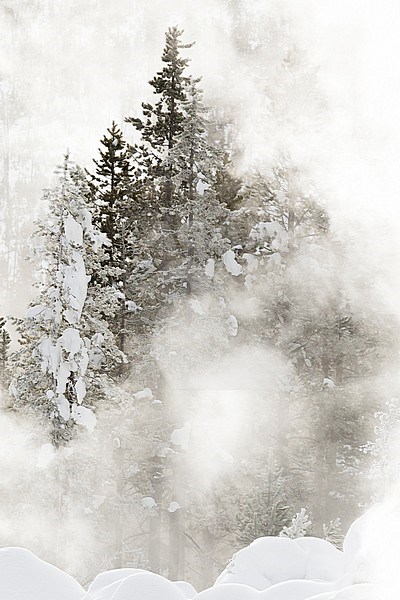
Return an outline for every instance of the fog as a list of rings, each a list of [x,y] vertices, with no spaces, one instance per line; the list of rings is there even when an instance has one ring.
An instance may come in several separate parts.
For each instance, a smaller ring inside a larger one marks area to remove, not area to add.
[[[366,311],[381,306],[400,318],[400,240],[398,163],[400,150],[400,10],[395,0],[339,0],[202,0],[152,0],[87,0],[2,0],[0,6],[0,118],[2,122],[2,213],[1,234],[3,289],[1,295],[1,314],[22,315],[33,293],[31,271],[23,262],[34,220],[46,210],[41,201],[41,189],[54,181],[54,169],[68,149],[72,159],[90,170],[103,132],[115,119],[133,141],[133,128],[123,123],[124,117],[139,115],[141,102],[151,99],[148,81],[159,68],[166,29],[173,24],[185,29],[185,43],[196,42],[185,54],[191,58],[190,71],[201,78],[207,104],[229,123],[228,130],[234,142],[234,169],[238,175],[258,170],[267,174],[270,162],[283,151],[288,152],[297,166],[309,173],[325,204],[335,234],[346,249],[348,261],[342,273],[342,286]],[[186,411],[191,422],[194,444],[191,456],[205,487],[212,484],[236,453],[252,397],[262,392],[273,395],[275,377],[289,378],[289,368],[280,355],[269,348],[234,350],[219,367],[223,374],[214,372],[201,350],[208,338],[200,332],[190,360],[205,363],[195,376],[185,374],[186,363],[181,365],[178,380],[166,381],[175,402],[186,401],[188,390],[205,396]],[[5,471],[5,487],[17,487],[28,471],[24,459],[30,434],[29,426],[4,421],[5,439],[17,436],[18,444],[14,444],[14,469]],[[26,529],[37,552],[51,543],[51,533],[45,525],[45,516],[39,511],[37,520],[24,516],[15,536],[23,542]],[[97,543],[89,524],[80,525],[72,510],[71,522],[65,525],[64,537],[86,535],[86,547],[75,548],[62,566],[74,572],[79,571],[79,554]],[[107,434],[101,430],[89,452],[90,460],[107,463],[111,458],[106,449],[95,455]],[[165,348],[188,344],[167,329],[154,343]],[[230,304],[245,315],[248,309],[232,286]],[[353,276],[359,274],[372,285],[370,294],[353,283]],[[5,539],[13,533],[6,515],[2,515]],[[9,463],[9,444],[0,449],[2,464]],[[220,445],[228,451],[217,464],[214,459]],[[76,453],[89,450],[85,441],[77,443]],[[203,448],[206,433],[212,442]],[[285,58],[294,69],[282,67]],[[169,364],[161,365],[168,375]],[[36,458],[29,467],[36,469]]]
[[[138,115],[141,101],[149,99],[150,89],[147,82],[158,68],[165,30],[173,23],[185,28],[185,42],[197,41],[189,51],[192,73],[202,75],[207,104],[225,112],[235,131],[238,169],[264,168],[282,147],[289,149],[295,162],[311,171],[328,204],[331,218],[343,237],[350,236],[356,227],[363,246],[355,249],[355,265],[363,261],[378,266],[381,290],[396,311],[400,285],[395,267],[400,254],[396,218],[399,184],[396,175],[400,137],[398,91],[399,60],[398,41],[399,12],[395,2],[357,1],[330,3],[326,1],[276,2],[207,0],[203,3],[154,1],[149,5],[139,1],[98,2],[32,2],[1,2],[3,162],[9,194],[18,191],[19,199],[9,200],[10,206],[4,212],[24,238],[30,231],[16,204],[24,203],[35,216],[40,209],[41,188],[51,183],[54,170],[68,148],[75,161],[89,168],[100,138],[113,119],[121,124],[126,115]],[[276,63],[290,48],[296,48],[309,74],[306,87],[289,80],[277,86]],[[28,289],[19,289],[18,306],[22,310],[21,295],[30,294]],[[133,128],[125,126],[129,138]],[[6,311],[11,309],[3,295]]]

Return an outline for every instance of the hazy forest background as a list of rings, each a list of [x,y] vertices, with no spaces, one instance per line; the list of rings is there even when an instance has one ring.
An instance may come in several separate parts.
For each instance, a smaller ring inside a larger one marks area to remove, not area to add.
[[[388,491],[395,469],[396,427],[400,417],[398,364],[399,320],[399,253],[397,164],[399,108],[389,92],[397,75],[388,58],[397,51],[397,22],[390,1],[383,17],[374,1],[361,9],[361,3],[279,2],[250,0],[160,1],[107,1],[1,0],[0,118],[1,122],[1,332],[0,545],[23,545],[86,583],[99,571],[120,566],[146,567],[171,578],[192,581],[198,589],[211,585],[234,552],[259,536],[317,534],[339,546],[349,523]]]

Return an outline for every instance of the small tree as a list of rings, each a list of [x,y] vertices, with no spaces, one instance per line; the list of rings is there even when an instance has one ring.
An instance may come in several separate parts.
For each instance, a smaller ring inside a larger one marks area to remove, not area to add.
[[[251,479],[251,487],[239,498],[236,537],[241,546],[247,545],[257,538],[265,536],[277,536],[284,525],[288,520],[292,506],[288,497],[288,490],[290,486],[289,480],[274,463],[266,468],[258,471]]]
[[[308,532],[312,525],[312,523],[304,507],[292,518],[291,526],[285,526],[282,530],[279,535],[281,537],[285,537],[293,539],[306,536]]]
[[[330,521],[329,524],[323,524],[323,536],[325,540],[331,543],[341,550],[343,542],[344,537],[342,531],[341,519],[338,517],[335,519]]]

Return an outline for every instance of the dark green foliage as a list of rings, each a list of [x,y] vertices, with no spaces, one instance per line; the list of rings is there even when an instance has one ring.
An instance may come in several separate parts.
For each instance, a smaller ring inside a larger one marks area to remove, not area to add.
[[[96,167],[95,174],[91,176],[91,187],[93,195],[93,203],[94,223],[101,231],[105,233],[111,243],[108,250],[109,256],[108,266],[117,270],[114,274],[113,280],[117,282],[124,268],[123,262],[126,255],[126,245],[128,240],[129,220],[133,218],[137,188],[134,184],[135,167],[130,160],[130,156],[122,132],[114,121],[101,141],[100,159],[94,161]]]
[[[154,89],[154,93],[158,95],[159,99],[154,105],[147,103],[142,103],[144,119],[127,117],[126,121],[130,123],[141,132],[142,139],[155,148],[165,147],[172,148],[177,136],[182,132],[184,117],[180,104],[186,99],[184,88],[189,79],[183,76],[184,71],[189,61],[180,56],[180,50],[189,48],[194,44],[181,44],[180,39],[183,32],[176,27],[171,27],[166,34],[166,43],[161,60],[166,63],[162,70],[149,82]]]
[[[239,208],[243,201],[242,190],[243,186],[243,182],[240,177],[236,177],[233,173],[233,167],[232,162],[227,154],[228,153],[223,153],[222,161],[216,172],[215,189],[217,198],[220,203],[224,203],[231,211]]]
[[[158,98],[156,104],[142,103],[143,119],[130,117],[125,119],[140,132],[143,142],[148,145],[148,149],[141,161],[146,164],[148,176],[160,178],[160,206],[170,206],[174,201],[174,192],[172,180],[177,171],[169,155],[183,129],[185,117],[183,105],[186,99],[185,87],[191,80],[183,74],[189,61],[181,57],[179,50],[189,48],[194,44],[182,44],[180,40],[183,32],[176,27],[171,27],[166,34],[166,43],[161,60],[166,64],[161,71],[149,82]],[[138,151],[139,147],[135,147],[134,151]]]

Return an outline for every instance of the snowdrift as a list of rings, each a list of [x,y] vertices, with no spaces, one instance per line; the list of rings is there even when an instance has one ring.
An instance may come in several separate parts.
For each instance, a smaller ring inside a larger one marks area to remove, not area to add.
[[[55,567],[39,559],[27,550],[20,548],[5,548],[0,550],[0,600],[188,600],[390,600],[392,596],[367,577],[369,565],[364,546],[364,532],[369,526],[373,512],[369,512],[352,525],[346,537],[343,553],[328,542],[312,537],[305,537],[296,539],[265,537],[257,540],[237,553],[212,587],[199,593],[188,582],[172,582],[161,576],[139,569],[117,569],[101,573],[97,576],[86,591],[72,577]]]
[[[20,548],[0,548],[0,599],[7,600],[80,600],[86,591],[70,576],[52,565],[41,560],[28,550]]]

